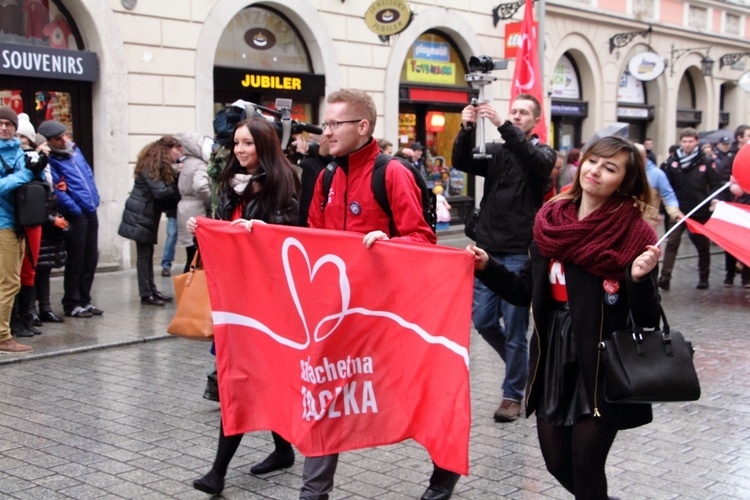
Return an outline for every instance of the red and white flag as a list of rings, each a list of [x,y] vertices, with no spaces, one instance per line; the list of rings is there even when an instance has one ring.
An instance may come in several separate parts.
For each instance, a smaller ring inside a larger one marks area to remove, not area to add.
[[[521,32],[521,40],[517,50],[513,79],[511,83],[511,105],[517,95],[523,93],[532,95],[539,101],[541,108],[541,118],[533,132],[539,136],[540,142],[547,143],[547,136],[546,119],[544,109],[544,87],[540,67],[538,53],[538,33],[537,26],[534,22],[533,7],[533,0],[525,0],[525,9]]]
[[[739,204],[723,202],[717,202],[711,217],[704,225],[690,219],[685,220],[691,232],[704,235],[742,262],[745,266],[750,266],[750,206]]]
[[[197,235],[205,268],[213,313],[223,428],[227,435],[258,430],[275,430],[308,457],[399,442],[410,437],[426,447],[436,465],[467,475],[470,418],[468,349],[473,282],[473,261],[467,252],[450,248],[381,240],[368,250],[362,245],[362,234],[257,224],[251,232],[223,221],[201,219]]]

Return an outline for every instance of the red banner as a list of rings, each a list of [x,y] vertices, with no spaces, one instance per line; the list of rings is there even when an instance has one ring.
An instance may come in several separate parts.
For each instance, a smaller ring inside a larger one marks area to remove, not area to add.
[[[258,430],[274,430],[295,445],[306,457],[399,442],[410,437],[425,446],[438,466],[467,475],[470,416],[468,350],[473,282],[473,263],[469,254],[458,249],[380,240],[369,250],[364,247],[361,234],[257,224],[251,232],[223,221],[201,219],[197,235],[205,267],[213,312],[223,427],[227,435]]]
[[[543,81],[540,69],[538,53],[538,33],[533,14],[533,0],[525,0],[525,11],[520,35],[521,39],[516,52],[516,59],[513,79],[511,83],[511,105],[518,94],[524,93],[532,95],[539,101],[541,108],[541,119],[533,132],[539,136],[540,142],[547,143],[546,119],[544,109]]]
[[[732,203],[718,202],[715,207],[711,217],[704,225],[690,219],[686,219],[686,223],[691,232],[704,235],[742,262],[745,266],[750,266],[750,206]]]

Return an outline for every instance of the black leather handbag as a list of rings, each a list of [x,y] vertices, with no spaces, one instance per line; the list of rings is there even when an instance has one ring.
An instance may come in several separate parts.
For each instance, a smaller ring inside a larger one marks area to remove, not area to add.
[[[644,403],[690,401],[698,400],[701,393],[699,381],[693,363],[694,350],[691,343],[685,340],[681,332],[671,331],[661,305],[659,305],[663,325],[662,329],[644,330],[636,325],[631,316],[630,321],[632,328],[614,332],[610,340],[600,342],[599,347],[604,367],[604,391],[606,400],[611,403]]]

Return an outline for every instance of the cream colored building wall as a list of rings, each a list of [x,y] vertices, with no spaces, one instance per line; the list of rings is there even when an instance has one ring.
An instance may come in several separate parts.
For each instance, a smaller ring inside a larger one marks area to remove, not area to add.
[[[394,139],[397,133],[399,76],[401,65],[415,39],[430,28],[442,31],[453,39],[463,56],[488,55],[496,59],[503,58],[503,21],[496,27],[492,25],[491,3],[460,0],[427,0],[410,2],[416,17],[405,31],[384,43],[364,26],[363,15],[372,0],[187,0],[138,0],[134,10],[125,10],[120,0],[61,0],[75,18],[88,49],[98,53],[101,73],[93,88],[94,152],[98,187],[102,196],[100,240],[101,261],[130,267],[131,244],[116,234],[125,200],[132,185],[132,170],[137,152],[147,143],[165,134],[188,131],[212,134],[213,102],[213,60],[219,37],[230,19],[240,10],[252,4],[265,4],[283,13],[297,28],[309,47],[314,73],[326,75],[326,94],[340,87],[364,88],[374,96],[379,114],[375,135]],[[613,0],[614,10],[606,14],[609,0],[547,1],[544,63],[546,83],[550,81],[555,63],[568,51],[580,69],[584,99],[589,102],[589,117],[583,121],[583,137],[616,120],[618,80],[631,56],[649,47],[668,58],[672,44],[679,48],[712,45],[711,56],[717,61],[713,78],[703,78],[698,71],[702,54],[694,50],[675,61],[675,76],[669,71],[646,86],[657,116],[648,131],[660,144],[671,144],[676,134],[675,118],[679,82],[687,70],[695,76],[699,109],[704,109],[704,128],[716,127],[717,111],[721,84],[727,84],[733,125],[750,122],[750,94],[739,91],[734,83],[741,72],[728,67],[719,70],[718,58],[725,53],[750,51],[747,38],[686,28],[685,1],[654,0],[653,18],[667,20],[667,25],[657,25],[648,39],[639,38],[626,47],[609,52],[609,38],[618,33],[645,29],[647,20],[637,21],[633,8],[644,0]],[[507,112],[513,61],[506,71],[497,72],[498,79],[486,92],[501,113]],[[707,0],[695,0],[713,13],[726,11],[740,18],[740,33],[747,33],[748,8]],[[514,18],[519,21],[524,13],[521,8]]]

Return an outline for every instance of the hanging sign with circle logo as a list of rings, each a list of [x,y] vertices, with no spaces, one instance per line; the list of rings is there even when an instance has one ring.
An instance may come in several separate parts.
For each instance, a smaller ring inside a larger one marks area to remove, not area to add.
[[[642,52],[634,56],[628,63],[628,70],[633,77],[641,81],[650,81],[655,79],[663,73],[665,68],[665,63],[663,58],[654,52]]]
[[[245,42],[248,46],[258,50],[267,50],[273,47],[276,43],[276,37],[272,32],[265,28],[254,28],[247,31],[244,36]]]
[[[365,16],[365,22],[368,28],[379,36],[391,36],[399,33],[407,28],[412,19],[412,13],[411,8],[407,2],[403,0],[377,0],[368,7]]]

